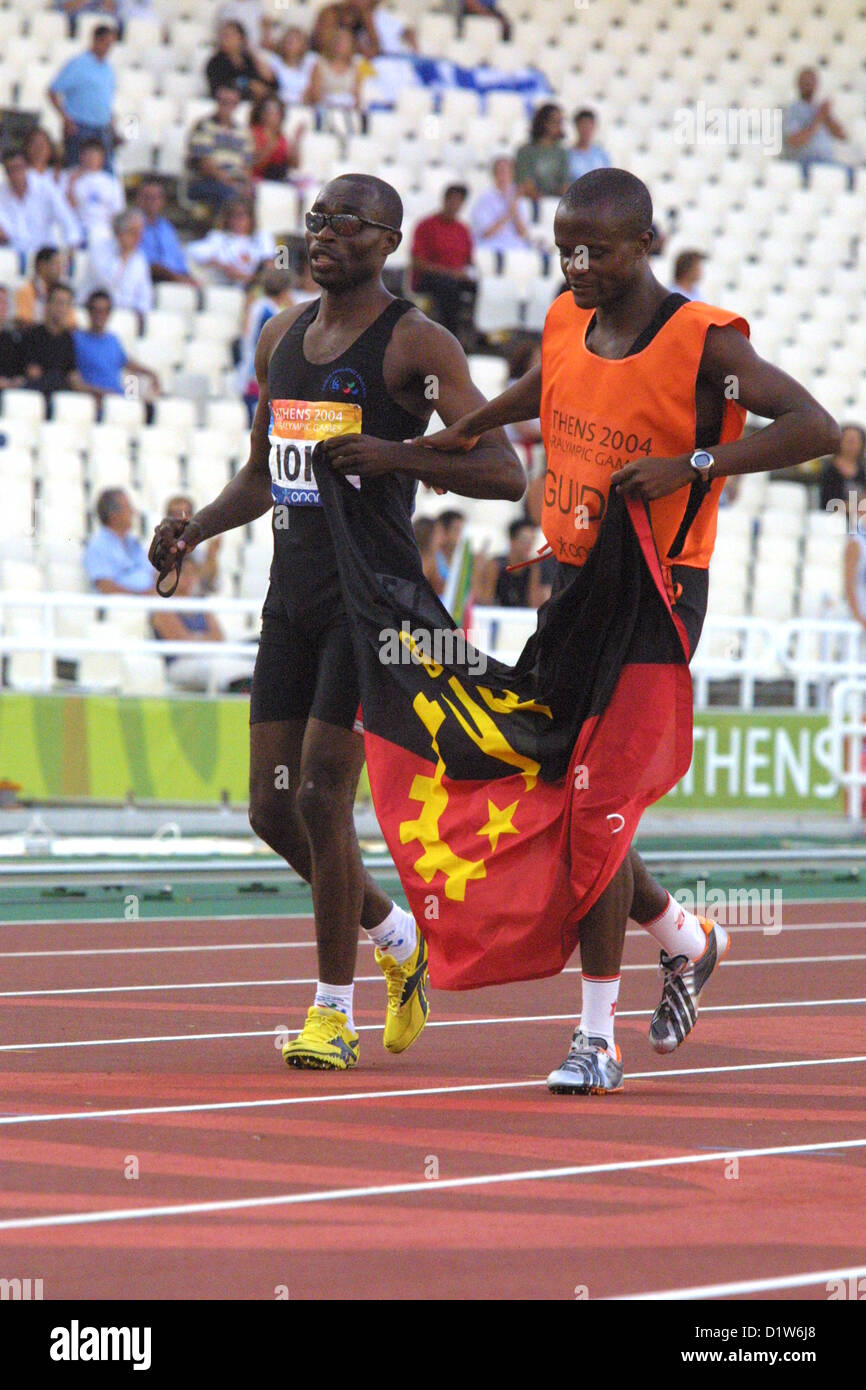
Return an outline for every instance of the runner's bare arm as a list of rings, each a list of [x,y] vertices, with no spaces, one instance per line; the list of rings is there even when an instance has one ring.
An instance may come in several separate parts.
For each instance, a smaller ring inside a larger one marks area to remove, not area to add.
[[[772,420],[770,424],[748,437],[712,448],[714,463],[710,477],[725,477],[778,469],[837,452],[841,434],[837,423],[801,384],[759,356],[749,342],[734,326],[713,326],[708,330],[699,377],[722,395],[736,400],[753,413]],[[668,459],[646,458],[630,462],[611,476],[611,481],[622,493],[642,496],[646,500],[655,500],[693,482],[695,475],[687,454]]]
[[[343,435],[323,442],[320,447],[328,463],[342,473],[368,477],[399,470],[430,484],[469,497],[520,500],[525,488],[525,474],[518,458],[502,429],[486,431],[474,448],[445,452],[427,450],[415,442],[392,442],[361,435]],[[399,354],[400,371],[406,390],[411,384],[420,396],[423,382],[434,386],[436,408],[447,425],[484,404],[484,397],[471,381],[467,359],[456,338],[440,326],[419,316],[399,337],[395,331],[395,353]]]
[[[419,438],[416,442],[429,449],[448,452],[470,449],[482,433],[509,424],[535,419],[539,416],[541,393],[541,366],[532,369],[497,397],[465,415],[443,430]]]
[[[166,519],[157,524],[149,553],[150,562],[161,572],[172,565],[177,556],[188,554],[203,540],[246,524],[267,512],[272,505],[269,465],[269,402],[267,376],[270,357],[277,343],[304,305],[271,318],[264,326],[256,349],[255,368],[260,393],[251,430],[249,459],[213,502],[205,506],[186,522]]]

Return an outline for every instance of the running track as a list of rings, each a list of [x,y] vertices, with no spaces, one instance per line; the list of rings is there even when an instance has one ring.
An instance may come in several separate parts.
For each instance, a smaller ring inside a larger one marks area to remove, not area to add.
[[[708,992],[697,1033],[673,1058],[659,1059],[648,1048],[645,1028],[659,988],[649,938],[633,930],[627,940],[618,1036],[626,1064],[626,1091],[606,1098],[552,1097],[542,1079],[565,1053],[579,989],[575,970],[551,980],[457,995],[433,992],[433,1022],[409,1053],[393,1058],[380,1046],[384,988],[367,945],[360,947],[355,1021],[362,1026],[361,1066],[345,1075],[287,1071],[274,1044],[277,1029],[300,1027],[316,973],[310,918],[25,924],[0,926],[0,1278],[42,1278],[45,1298],[272,1299],[285,1289],[291,1298],[615,1298],[674,1292],[695,1297],[826,1298],[829,1277],[866,1267],[866,929],[860,903],[788,903],[780,934],[743,926]]]

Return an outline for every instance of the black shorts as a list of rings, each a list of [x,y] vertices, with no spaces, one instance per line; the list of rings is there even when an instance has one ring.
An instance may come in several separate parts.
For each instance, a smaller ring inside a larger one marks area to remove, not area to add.
[[[261,637],[252,680],[250,707],[250,724],[312,718],[350,730],[355,729],[360,700],[358,677],[347,616],[341,607],[330,619],[311,625],[289,616],[279,594],[271,585],[263,608]]]

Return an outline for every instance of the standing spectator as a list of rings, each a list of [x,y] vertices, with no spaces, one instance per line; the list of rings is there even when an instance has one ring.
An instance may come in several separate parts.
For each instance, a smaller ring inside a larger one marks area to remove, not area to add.
[[[148,263],[141,249],[141,243],[144,227],[144,217],[140,211],[133,209],[117,216],[112,223],[114,235],[97,243],[90,250],[84,276],[83,294],[85,298],[95,289],[107,290],[116,307],[135,310],[142,318],[153,308],[153,288]]]
[[[90,139],[82,143],[80,162],[77,167],[65,173],[61,180],[61,187],[80,224],[84,240],[90,245],[95,241],[110,235],[112,220],[125,209],[125,195],[123,185],[119,179],[105,169],[105,148],[100,140]]]
[[[468,191],[464,185],[453,184],[446,187],[441,210],[419,222],[415,228],[411,251],[414,290],[431,295],[435,301],[437,319],[458,338],[465,334],[472,317],[476,288],[472,272],[473,239],[468,228],[457,217],[466,200]]]
[[[29,131],[24,141],[23,150],[29,169],[34,176],[47,178],[53,185],[56,180],[60,164],[60,157],[54,142],[43,127],[37,125]]]
[[[217,210],[249,192],[253,150],[251,135],[236,124],[235,117],[240,98],[235,88],[222,86],[215,93],[216,110],[212,115],[201,119],[193,127],[189,139],[188,162],[191,176],[188,188],[189,197],[195,201],[209,204]]]
[[[842,501],[848,509],[850,492],[866,487],[866,431],[859,425],[849,423],[841,425],[841,438],[838,453],[833,457],[826,460],[821,470],[820,481],[821,507],[826,510],[832,502]]]
[[[123,370],[148,378],[156,394],[160,391],[160,384],[156,373],[129,356],[118,337],[106,329],[112,308],[111,295],[105,290],[93,290],[86,302],[89,324],[86,330],[77,329],[73,331],[76,366],[84,387],[101,404],[105,394],[124,394]]]
[[[283,131],[285,108],[281,100],[271,94],[258,102],[251,113],[250,129],[255,151],[252,175],[254,180],[286,181],[290,169],[298,168],[301,159],[300,146],[305,127],[300,125],[290,140]]]
[[[805,179],[812,163],[843,164],[838,158],[835,142],[847,140],[846,130],[833,115],[830,100],[816,101],[818,81],[815,69],[806,67],[797,75],[798,100],[786,107],[783,124],[786,156],[799,163]],[[853,171],[848,170],[850,180]]]
[[[521,198],[514,182],[514,162],[509,156],[498,156],[492,164],[493,187],[479,195],[473,206],[470,217],[470,223],[476,246],[498,251],[532,248],[532,242],[529,232],[530,209],[527,200]]]
[[[100,24],[93,31],[90,49],[69,60],[60,70],[49,88],[49,98],[62,117],[64,133],[64,165],[68,167],[78,163],[83,142],[90,138],[98,138],[105,148],[107,167],[111,168],[112,149],[119,142],[113,129],[112,114],[116,85],[116,76],[108,57],[116,38],[116,30],[110,24]]]
[[[561,196],[569,183],[569,153],[563,144],[564,128],[562,108],[553,103],[544,103],[537,108],[532,119],[529,142],[517,150],[515,176],[521,192],[534,200],[547,196]]]
[[[210,269],[214,283],[247,285],[263,261],[271,259],[276,254],[276,246],[270,233],[255,231],[252,207],[248,202],[239,200],[229,205],[220,216],[221,226],[210,231],[202,240],[188,244],[187,253],[193,263]]]
[[[148,263],[152,282],[177,282],[197,285],[189,273],[185,253],[175,228],[165,216],[166,196],[162,183],[156,179],[146,179],[139,188],[136,205],[144,219],[144,223],[140,248]]]
[[[473,573],[474,596],[478,603],[505,607],[538,608],[550,597],[550,586],[545,580],[541,562],[531,563],[533,556],[533,545],[537,532],[534,524],[524,519],[517,519],[508,526],[509,547],[507,553],[497,556],[480,558]],[[509,566],[523,566],[510,573]]]
[[[15,302],[15,318],[23,325],[27,326],[44,321],[46,300],[52,286],[64,280],[68,274],[68,258],[54,246],[43,246],[35,253],[33,277],[24,282],[17,291]],[[68,327],[74,326],[74,310]]]
[[[439,569],[437,558],[442,539],[441,525],[438,518],[423,516],[413,519],[413,531],[422,561],[423,574],[437,595],[444,593],[445,582]]]
[[[60,282],[52,286],[47,299],[44,323],[35,325],[26,330],[23,337],[24,374],[29,387],[40,391],[48,397],[57,390],[82,389],[83,384],[77,370],[73,337],[68,325],[74,302],[71,287]]]
[[[211,97],[215,97],[219,87],[234,87],[241,100],[258,100],[276,88],[276,79],[268,62],[250,47],[243,25],[234,21],[227,21],[221,25],[218,36],[218,49],[206,65],[206,76]]]
[[[83,557],[84,568],[92,588],[103,593],[126,593],[131,594],[154,593],[157,575],[139,539],[132,534],[132,526],[135,516],[131,501],[122,488],[104,489],[97,499],[96,510],[100,526],[88,542]]]
[[[53,181],[30,170],[22,152],[12,150],[5,155],[3,161],[7,182],[0,192],[0,244],[10,245],[23,258],[52,242],[69,247],[79,245],[82,239],[81,230],[73,213]]]
[[[288,105],[297,105],[302,103],[308,89],[312,70],[317,61],[317,55],[309,49],[307,36],[299,26],[290,26],[283,35],[274,54],[269,54],[268,61],[277,79],[279,97]]]
[[[576,141],[569,151],[569,179],[575,181],[586,173],[602,167],[610,167],[611,161],[607,151],[599,144],[595,142],[597,119],[595,112],[588,108],[582,108],[575,113],[574,122],[576,133]]]
[[[511,33],[511,22],[499,7],[497,0],[462,0],[462,16],[473,15],[480,15],[494,19],[500,24],[502,41],[510,41]]]
[[[705,254],[696,250],[688,249],[679,253],[675,259],[673,281],[671,285],[671,292],[680,294],[691,300],[696,300],[700,298],[699,287],[703,272],[703,265],[706,258]]]
[[[259,395],[259,389],[255,369],[255,352],[262,329],[269,319],[296,302],[292,287],[292,277],[288,271],[268,264],[257,278],[261,288],[261,294],[250,294],[246,308],[245,323],[237,375],[238,385],[248,409],[251,425]]]
[[[10,387],[20,388],[26,385],[23,343],[24,329],[17,324],[9,321],[9,292],[5,286],[0,286],[0,391]]]
[[[354,51],[354,41],[350,30],[341,28],[336,30],[312,69],[305,101],[326,113],[340,111],[346,116],[346,129],[354,127],[355,118],[361,109],[361,84],[360,61]]]

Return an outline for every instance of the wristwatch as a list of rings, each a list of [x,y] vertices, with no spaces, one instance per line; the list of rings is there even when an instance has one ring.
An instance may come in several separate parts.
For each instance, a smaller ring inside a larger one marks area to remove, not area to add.
[[[700,449],[692,453],[690,457],[690,465],[695,472],[704,479],[708,479],[711,470],[715,461],[713,455],[706,450]]]

